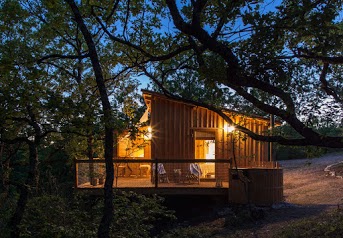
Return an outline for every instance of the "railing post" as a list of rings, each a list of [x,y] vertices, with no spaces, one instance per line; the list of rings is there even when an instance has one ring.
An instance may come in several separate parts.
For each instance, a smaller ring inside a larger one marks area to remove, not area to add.
[[[155,167],[154,168],[155,172],[154,170],[155,176],[154,178],[155,182],[155,188],[159,187],[158,186],[158,163],[156,158],[155,161]]]

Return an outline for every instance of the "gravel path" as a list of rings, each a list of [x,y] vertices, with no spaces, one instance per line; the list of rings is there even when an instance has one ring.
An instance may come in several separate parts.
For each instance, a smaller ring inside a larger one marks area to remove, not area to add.
[[[288,203],[302,205],[312,205],[335,206],[343,203],[343,179],[341,179],[327,175],[323,170],[329,165],[343,161],[343,153],[338,154],[331,154],[319,158],[283,161],[279,161],[284,170],[284,191],[285,201]]]
[[[289,224],[289,222],[318,215],[327,210],[337,208],[338,206],[343,207],[343,179],[337,178],[332,176],[328,176],[324,171],[327,166],[338,163],[343,161],[343,153],[336,153],[317,158],[296,160],[280,161],[280,163],[284,170],[284,188],[285,204],[277,206],[269,211],[267,217],[259,224],[248,232],[247,238],[250,237],[267,238],[271,237],[279,230],[283,227]]]
[[[337,208],[338,206],[343,207],[343,179],[338,178],[326,175],[324,169],[329,165],[338,163],[343,161],[343,152],[324,156],[319,158],[294,160],[279,161],[283,168],[284,176],[284,190],[285,202],[281,204],[266,209],[266,214],[265,218],[257,221],[254,224],[242,229],[235,233],[234,237],[257,238],[264,238],[277,237],[278,231],[291,222],[301,219],[316,216],[327,210]],[[228,237],[228,234],[231,234],[230,228],[223,228],[215,238],[219,238]],[[209,226],[222,226],[224,221],[216,220],[217,224],[213,223]]]

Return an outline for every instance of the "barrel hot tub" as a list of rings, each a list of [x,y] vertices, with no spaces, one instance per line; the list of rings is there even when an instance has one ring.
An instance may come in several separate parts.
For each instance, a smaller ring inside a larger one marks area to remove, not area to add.
[[[229,193],[228,195],[230,203],[244,204],[251,203],[256,205],[269,206],[273,204],[282,202],[284,201],[283,192],[283,170],[280,168],[240,168],[236,169],[229,169]]]

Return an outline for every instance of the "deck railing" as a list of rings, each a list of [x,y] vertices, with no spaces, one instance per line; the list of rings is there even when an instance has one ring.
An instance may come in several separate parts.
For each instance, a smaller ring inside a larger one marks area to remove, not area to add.
[[[165,188],[174,187],[202,187],[206,188],[215,187],[229,187],[229,170],[235,168],[236,166],[232,160],[224,159],[195,159],[197,160],[175,159],[162,160],[154,159],[113,159],[114,169],[114,180],[113,187],[122,188],[156,188],[161,187]],[[91,160],[75,160],[75,188],[102,188],[105,180],[105,160],[101,159],[95,159]],[[274,162],[257,162],[245,160],[239,160],[236,167],[242,168],[278,168],[278,164]]]

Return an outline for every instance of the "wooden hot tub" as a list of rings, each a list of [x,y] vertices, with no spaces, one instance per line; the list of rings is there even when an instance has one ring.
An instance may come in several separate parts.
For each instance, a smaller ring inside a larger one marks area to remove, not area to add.
[[[284,201],[283,194],[283,170],[280,168],[238,168],[238,172],[236,169],[229,169],[229,203],[247,204],[249,202],[256,205],[269,206],[273,204],[282,202]]]

